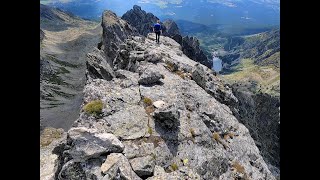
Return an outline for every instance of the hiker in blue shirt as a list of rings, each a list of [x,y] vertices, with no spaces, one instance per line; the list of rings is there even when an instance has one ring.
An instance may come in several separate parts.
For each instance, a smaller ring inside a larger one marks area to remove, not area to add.
[[[156,40],[158,44],[160,41],[160,34],[162,34],[162,29],[160,24],[160,20],[157,20],[157,22],[155,25],[154,23],[153,32],[155,32],[156,36]]]

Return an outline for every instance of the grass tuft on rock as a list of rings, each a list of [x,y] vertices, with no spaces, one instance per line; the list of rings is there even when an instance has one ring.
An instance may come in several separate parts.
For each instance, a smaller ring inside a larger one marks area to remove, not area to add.
[[[172,163],[170,166],[173,171],[179,170],[178,169],[178,165],[176,163]]]
[[[103,105],[102,101],[100,100],[95,100],[93,101],[92,101],[85,105],[83,108],[84,111],[89,114],[94,115],[96,116],[101,114],[102,113]]]
[[[153,102],[150,98],[146,97],[145,98],[144,96],[143,101],[146,106],[150,106],[154,103]]]

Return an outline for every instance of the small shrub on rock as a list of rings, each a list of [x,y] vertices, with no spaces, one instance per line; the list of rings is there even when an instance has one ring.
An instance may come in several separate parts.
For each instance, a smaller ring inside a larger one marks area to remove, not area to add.
[[[96,116],[101,114],[102,113],[103,105],[102,101],[100,100],[95,100],[93,101],[92,101],[85,105],[83,108],[84,111],[89,114],[94,115]]]

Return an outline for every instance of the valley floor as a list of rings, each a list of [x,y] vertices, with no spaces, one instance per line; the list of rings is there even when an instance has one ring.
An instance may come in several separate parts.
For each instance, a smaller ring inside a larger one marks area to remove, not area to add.
[[[252,59],[242,59],[240,63],[234,68],[232,73],[223,75],[221,76],[227,83],[238,85],[238,87],[245,87],[252,90],[254,92],[260,92],[267,93],[271,95],[280,96],[280,71],[275,68],[271,66],[262,66],[256,65],[254,64]]]

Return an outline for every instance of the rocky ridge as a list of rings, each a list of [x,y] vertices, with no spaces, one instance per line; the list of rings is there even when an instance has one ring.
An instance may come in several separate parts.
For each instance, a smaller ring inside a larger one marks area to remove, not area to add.
[[[171,38],[178,42],[181,46],[182,50],[189,58],[194,60],[210,68],[212,67],[212,61],[208,59],[204,52],[200,48],[199,40],[195,37],[183,37],[179,30],[178,25],[172,20],[167,20],[163,22],[161,22],[163,30],[163,35]],[[121,18],[126,21],[138,30],[139,33],[144,36],[147,36],[148,33],[152,32],[153,25],[159,18],[153,15],[152,13],[148,13],[142,10],[140,6],[134,5],[132,9],[125,13]]]
[[[173,179],[275,179],[261,156],[259,151],[249,133],[248,129],[234,117],[228,105],[237,100],[233,95],[229,87],[225,86],[212,70],[188,58],[181,50],[181,46],[175,41],[168,37],[163,37],[160,45],[155,44],[155,35],[150,34],[146,37],[133,35],[134,29],[119,19],[107,10],[103,15],[103,39],[101,49],[97,48],[88,55],[87,70],[87,80],[84,90],[84,99],[83,106],[91,103],[95,100],[100,100],[103,105],[98,114],[93,114],[83,110],[64,140],[54,148],[53,153],[57,155],[57,161],[51,162],[52,179]],[[114,59],[108,59],[113,52]],[[109,44],[114,47],[109,49]],[[128,30],[123,31],[124,26]]]

